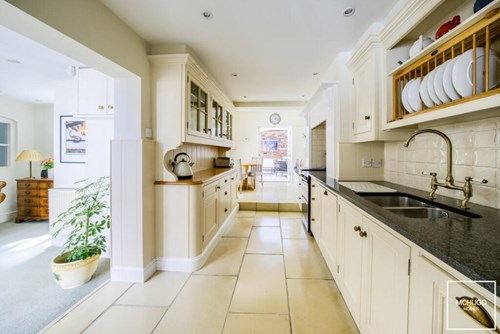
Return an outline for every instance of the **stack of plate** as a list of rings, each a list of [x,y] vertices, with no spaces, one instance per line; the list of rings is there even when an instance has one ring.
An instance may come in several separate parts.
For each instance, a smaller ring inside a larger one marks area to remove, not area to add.
[[[422,104],[429,108],[445,103],[472,96],[473,89],[472,70],[473,63],[472,58],[472,50],[469,50],[464,53],[438,66],[422,78],[415,78],[407,82],[402,91],[401,98],[405,110],[411,113],[422,110]],[[476,94],[484,93],[485,79],[485,49],[479,46],[476,50]],[[496,55],[495,51],[490,49],[489,62],[489,89],[495,88],[499,83],[497,69],[497,64],[500,60]]]

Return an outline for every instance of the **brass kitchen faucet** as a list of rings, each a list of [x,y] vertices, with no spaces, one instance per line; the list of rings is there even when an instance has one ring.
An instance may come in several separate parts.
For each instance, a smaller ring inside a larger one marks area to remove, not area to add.
[[[443,132],[433,129],[422,129],[417,131],[412,135],[410,136],[403,146],[408,147],[411,140],[418,135],[424,133],[431,133],[441,136],[446,143],[447,147],[447,175],[443,183],[437,180],[437,172],[422,172],[423,175],[431,175],[431,191],[428,197],[433,200],[437,198],[435,194],[439,186],[440,187],[463,191],[464,197],[459,207],[462,209],[468,209],[467,205],[473,194],[472,187],[472,182],[484,184],[488,182],[486,179],[475,179],[469,176],[465,177],[465,182],[463,186],[455,185],[452,173],[452,144],[449,138]]]

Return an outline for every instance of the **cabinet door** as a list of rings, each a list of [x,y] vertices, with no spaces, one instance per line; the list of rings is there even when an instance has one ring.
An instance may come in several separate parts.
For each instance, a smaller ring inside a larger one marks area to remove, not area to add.
[[[409,278],[409,271],[410,247],[363,215],[363,229],[366,233],[363,246],[364,259],[363,264],[363,277],[361,322],[364,333],[376,334],[380,333],[391,334],[405,333],[407,329]]]
[[[310,202],[311,208],[310,212],[311,214],[310,221],[311,225],[310,227],[311,231],[315,238],[315,239],[319,240],[321,236],[321,206],[322,208],[321,199],[321,190],[322,188],[317,181],[312,180],[311,185]]]
[[[238,204],[237,192],[238,190],[238,182],[237,173],[233,173],[232,175],[231,173],[231,183],[230,187],[231,201],[231,210],[235,208]]]
[[[358,322],[360,318],[360,312],[362,269],[362,264],[363,254],[362,250],[364,238],[360,237],[358,229],[362,227],[362,213],[344,201],[339,199],[339,278],[338,282],[343,296],[355,321]]]
[[[338,226],[337,219],[338,203],[336,195],[322,187],[321,188],[321,236],[319,241],[325,260],[335,278],[338,272],[337,263],[337,252]]]
[[[209,243],[217,231],[218,229],[218,193],[216,188],[216,184],[204,186],[204,213],[203,224],[204,230],[203,243],[204,247]]]
[[[88,68],[84,69],[79,69],[77,78],[78,82],[77,99],[77,115],[84,115],[103,116],[108,115],[108,110],[112,111],[113,107],[112,104],[108,105],[107,97],[108,93],[108,79],[112,80],[105,75],[95,70]]]
[[[224,112],[225,112],[224,121],[224,127],[223,132],[225,137],[228,141],[232,141],[233,139],[233,116],[231,112],[229,110],[225,109]]]
[[[190,78],[189,82],[190,92],[189,98],[188,125],[189,132],[192,134],[209,134],[209,102],[208,95],[198,84],[194,82]]]
[[[219,227],[225,222],[231,211],[231,190],[230,175],[219,180],[218,200],[219,200],[218,206],[219,220]]]
[[[366,58],[353,73],[353,97],[352,104],[353,108],[352,113],[353,129],[354,135],[370,132],[372,131],[375,104],[376,102],[374,98],[375,94],[374,65],[370,54]]]

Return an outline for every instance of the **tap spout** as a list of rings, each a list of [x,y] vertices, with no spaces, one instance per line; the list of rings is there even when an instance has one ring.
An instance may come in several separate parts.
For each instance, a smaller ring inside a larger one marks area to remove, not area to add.
[[[411,140],[418,135],[425,133],[432,133],[437,135],[441,137],[445,142],[447,146],[447,175],[445,181],[447,184],[452,185],[454,184],[454,180],[452,174],[452,144],[449,138],[443,132],[433,129],[422,129],[417,131],[411,135],[403,145],[404,147],[408,147]]]

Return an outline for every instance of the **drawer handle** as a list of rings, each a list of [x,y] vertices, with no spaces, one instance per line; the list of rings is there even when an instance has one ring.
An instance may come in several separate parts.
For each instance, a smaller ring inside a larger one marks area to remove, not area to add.
[[[115,109],[114,108],[113,105],[108,105],[108,109],[111,110]]]
[[[99,110],[103,110],[104,108],[104,106],[103,105],[99,105],[98,108]]]
[[[315,221],[314,217],[313,219],[312,217],[311,221]]]
[[[313,200],[315,200],[314,196],[312,199]]]
[[[221,189],[221,187],[219,186],[217,186],[216,189]]]
[[[228,194],[227,191],[223,194],[226,195]]]
[[[31,191],[27,190],[28,191],[25,191],[26,196],[27,195],[31,194]]]
[[[370,120],[370,116],[368,115],[366,116],[364,116],[365,121],[366,120]]]
[[[495,325],[493,320],[489,313],[485,310],[483,306],[481,305],[482,301],[481,301],[475,297],[461,296],[463,297],[456,297],[457,302],[456,303],[465,313],[485,327],[488,328],[493,329]],[[498,328],[496,330],[498,333]]]
[[[356,232],[361,231],[361,227],[359,226],[354,226],[354,231]]]
[[[226,183],[229,181],[226,179],[223,181]]]
[[[226,207],[224,212],[227,212],[228,210]]]
[[[367,237],[367,232],[365,231],[359,231],[360,238],[361,237]]]

